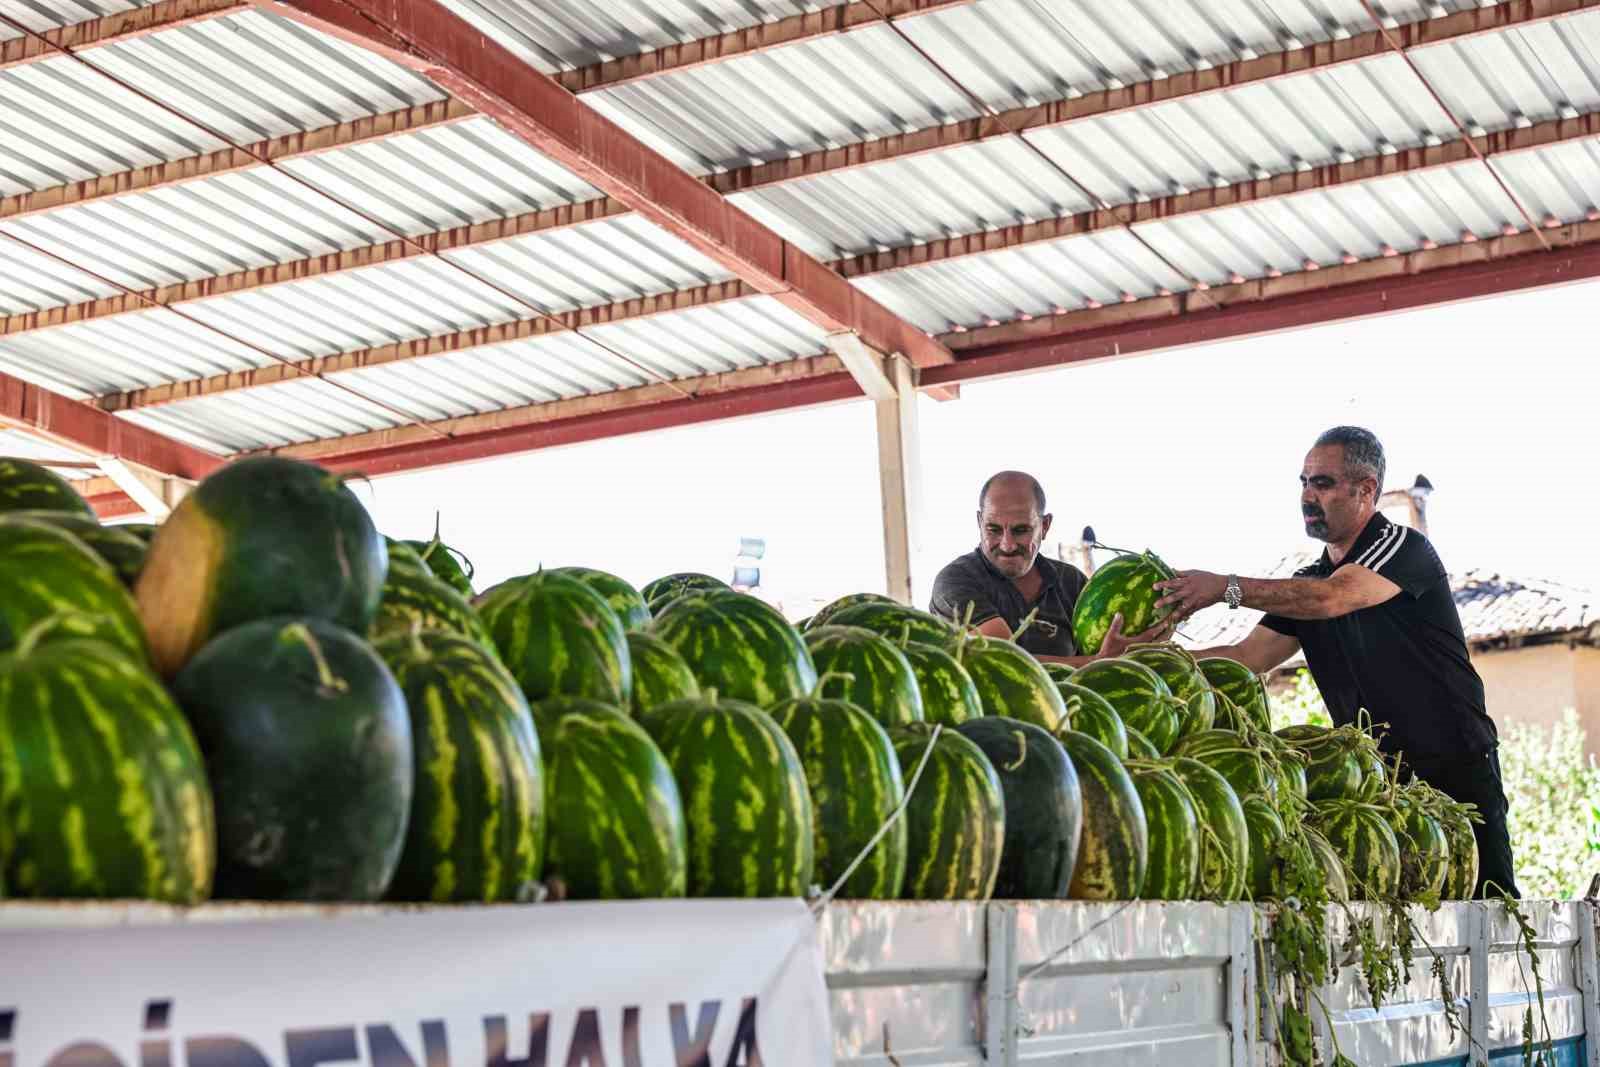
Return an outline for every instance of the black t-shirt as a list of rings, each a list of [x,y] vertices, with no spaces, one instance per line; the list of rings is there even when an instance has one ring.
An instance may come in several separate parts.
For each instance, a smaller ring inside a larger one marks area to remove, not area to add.
[[[1076,601],[1088,579],[1074,566],[1038,556],[1034,565],[1044,580],[1038,600],[1028,603],[1011,579],[993,566],[978,548],[945,566],[935,579],[930,608],[934,613],[958,621],[965,620],[968,603],[974,604],[970,624],[975,626],[995,617],[1002,618],[1014,633],[1021,625],[1024,617],[1038,609],[1033,622],[1023,634],[1017,644],[1036,655],[1067,656],[1077,655],[1070,624]]]
[[[1400,593],[1387,602],[1328,620],[1295,620],[1269,614],[1261,624],[1299,640],[1311,672],[1336,725],[1355,723],[1359,708],[1368,710],[1385,751],[1399,751],[1418,759],[1480,755],[1497,745],[1496,730],[1486,712],[1483,683],[1470,661],[1463,630],[1444,567],[1429,540],[1415,530],[1391,522],[1380,514],[1373,517],[1339,566],[1353,564],[1366,567],[1400,587]],[[1297,572],[1296,578],[1327,578],[1337,570],[1325,550],[1320,560]]]

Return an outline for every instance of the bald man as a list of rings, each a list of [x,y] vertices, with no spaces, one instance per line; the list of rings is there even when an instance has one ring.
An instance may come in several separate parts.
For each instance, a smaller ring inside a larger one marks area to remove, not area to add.
[[[1078,596],[1088,580],[1078,568],[1039,555],[1052,521],[1041,484],[1033,476],[1019,471],[1003,471],[991,477],[980,490],[978,514],[979,547],[944,567],[935,580],[930,608],[937,614],[961,621],[972,606],[971,624],[979,633],[1010,639],[1031,612],[1035,617],[1017,642],[1041,660],[1080,666],[1095,659],[1120,655],[1132,643],[1166,640],[1171,626],[1165,621],[1136,636],[1123,635],[1121,615],[1116,616],[1099,653],[1081,656],[1072,638],[1071,619]]]

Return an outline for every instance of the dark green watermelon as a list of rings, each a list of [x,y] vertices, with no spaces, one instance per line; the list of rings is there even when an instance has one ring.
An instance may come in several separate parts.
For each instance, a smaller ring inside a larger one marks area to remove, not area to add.
[[[1243,664],[1231,659],[1219,658],[1203,658],[1198,661],[1198,666],[1207,682],[1239,711],[1250,725],[1259,730],[1270,731],[1270,715],[1268,698],[1263,679]]]
[[[100,558],[110,565],[124,584],[131,587],[142,569],[147,550],[147,543],[120,527],[101,525],[95,518],[72,512],[26,511],[0,512],[8,518],[39,522],[56,527],[75,536]]]
[[[687,888],[688,840],[682,796],[667,759],[645,729],[619,709],[584,698],[554,697],[533,706],[545,755],[547,800],[550,818],[545,880],[559,883],[563,896],[573,899],[638,899],[683,897]]]
[[[1370,804],[1347,801],[1328,801],[1314,806],[1310,824],[1324,836],[1342,861],[1349,880],[1349,889],[1354,900],[1394,899],[1401,888],[1402,860],[1399,843],[1382,809]]]
[[[1154,588],[1154,582],[1174,577],[1173,571],[1154,554],[1146,552],[1142,554],[1123,554],[1097,568],[1079,595],[1074,607],[1072,627],[1076,647],[1081,654],[1090,655],[1098,653],[1115,615],[1121,613],[1123,617],[1123,633],[1130,635],[1140,634],[1169,613],[1155,607],[1162,594]]]
[[[305,617],[258,620],[231,629],[202,648],[173,680],[173,691],[193,727],[204,757],[216,800],[218,848],[216,896],[223,899],[334,901],[373,901],[385,896],[401,856],[413,794],[413,739],[405,697],[388,668],[365,641],[326,620]]]
[[[647,584],[639,590],[652,616],[658,614],[673,600],[686,593],[731,590],[727,583],[708,575],[695,572],[682,572],[659,578]]]
[[[766,707],[812,693],[819,678],[801,635],[773,608],[754,597],[727,589],[682,594],[656,614],[649,631],[675,649],[686,660],[703,690],[714,690],[717,695]]]
[[[435,630],[458,634],[492,651],[494,642],[478,614],[455,589],[426,570],[403,567],[391,567],[383,585],[379,609],[368,632],[370,639],[376,641],[388,636],[409,633],[412,629]]]
[[[807,631],[804,635],[805,644],[819,678],[816,695],[849,701],[868,713],[885,728],[924,720],[920,689],[907,657],[886,638],[864,628],[829,625]]]
[[[859,626],[883,635],[898,645],[904,640],[946,647],[960,632],[959,627],[937,616],[891,601],[857,603],[834,612],[827,620],[828,625]],[[818,625],[814,618],[811,626]]]
[[[1129,737],[1127,729],[1113,707],[1097,692],[1074,684],[1069,681],[1056,683],[1066,711],[1061,727],[1056,732],[1058,736],[1064,731],[1071,730],[1091,736],[1107,747],[1121,760],[1129,759]],[[1150,756],[1156,755],[1152,748]]]
[[[625,634],[617,617],[597,592],[578,580],[551,572],[540,572],[504,584],[480,601],[478,611],[500,657],[533,703],[555,696],[584,697],[626,708],[631,696],[631,664]]]
[[[1257,901],[1282,899],[1284,880],[1281,855],[1287,845],[1288,835],[1283,820],[1271,803],[1261,796],[1246,796],[1241,803],[1249,833],[1250,848],[1249,887],[1252,898]]]
[[[16,457],[0,457],[0,513],[15,511],[38,510],[75,513],[94,518],[95,514],[91,506],[72,486],[68,480],[39,464]]]
[[[1314,803],[1329,800],[1362,799],[1365,764],[1360,755],[1360,740],[1352,734],[1323,731],[1312,739],[1296,743],[1295,747],[1306,756],[1305,774],[1308,800]]]
[[[1034,724],[1052,732],[1060,727],[1065,713],[1065,706],[1055,684],[1038,660],[1019,646],[1007,640],[980,636],[962,636],[952,646],[955,657],[971,676],[986,715],[1006,717]]]
[[[1067,899],[1077,860],[1083,829],[1083,804],[1079,781],[1073,763],[1063,746],[1049,732],[1033,724],[994,716],[985,716],[954,727],[962,735],[976,744],[990,760],[1001,782],[1005,812],[1005,841],[993,896],[1002,899]]]
[[[556,568],[551,572],[572,577],[587,584],[602,597],[617,615],[625,630],[630,632],[645,629],[651,621],[651,613],[642,595],[623,579],[607,572],[585,567],[567,566]]]
[[[906,640],[900,647],[916,680],[920,694],[924,721],[952,726],[983,715],[980,696],[970,674],[951,654],[935,646]]]
[[[417,629],[377,642],[375,648],[403,692],[411,724],[413,763],[412,800],[402,855],[386,896],[392,900],[447,902],[525,901],[531,899],[543,865],[546,819],[545,787],[540,746],[527,703],[515,681],[487,648],[455,633]],[[455,595],[443,582],[434,583]]]
[[[216,859],[213,802],[200,752],[181,712],[143,662],[99,640],[59,640],[42,644],[26,642],[0,655],[0,883],[13,898],[141,898],[186,905],[203,902],[210,894]]]
[[[1178,704],[1159,674],[1141,663],[1123,658],[1111,658],[1090,662],[1071,677],[1073,684],[1094,690],[1108,701],[1127,726],[1139,730],[1161,754],[1168,753],[1179,738],[1182,723],[1177,710]]]
[[[12,517],[10,513],[0,513],[0,653],[16,646],[30,629],[44,625],[43,639],[50,641],[85,638],[104,641],[145,663],[145,642],[135,603],[113,569],[80,540],[53,524]]]
[[[365,508],[338,475],[310,464],[271,455],[235,461],[203,480],[173,511],[154,536],[134,591],[155,667],[169,677],[214,636],[248,622],[272,616],[297,615],[326,619],[354,633],[366,633],[376,613],[387,568],[387,549]]]
[[[1175,645],[1137,646],[1124,656],[1153,669],[1162,679],[1179,704],[1175,705],[1180,721],[1179,737],[1187,736],[1213,728],[1217,709],[1217,701],[1211,687],[1192,656]]]
[[[1173,772],[1188,790],[1196,805],[1200,821],[1201,861],[1195,894],[1199,899],[1228,902],[1242,899],[1248,886],[1250,854],[1249,831],[1239,799],[1224,777],[1209,767],[1195,760],[1179,757],[1172,761]]]
[[[666,704],[648,714],[640,721],[660,747],[679,784],[687,826],[688,861],[687,892],[692,897],[796,897],[805,895],[813,883],[815,862],[813,812],[804,767],[791,741],[770,715],[749,703],[717,698]],[[678,598],[667,614],[688,598]],[[712,593],[708,597],[741,595]]]
[[[1144,811],[1147,829],[1148,859],[1145,877],[1138,893],[1139,898],[1149,900],[1193,900],[1200,875],[1201,848],[1200,813],[1193,795],[1169,766],[1137,766],[1129,772]]]
[[[437,512],[433,537],[426,541],[411,540],[402,542],[415,552],[421,563],[435,576],[463,597],[470,599],[474,594],[472,583],[474,569],[470,560],[458,550],[443,543],[440,537],[440,520]]]
[[[1148,835],[1147,818],[1136,787],[1114,752],[1087,734],[1066,731],[1057,736],[1071,759],[1080,786],[1083,813],[1081,842],[1069,891],[1071,899],[1104,901],[1136,899],[1145,880],[1148,862]]]
[[[904,783],[890,738],[874,716],[849,700],[806,697],[778,703],[769,713],[793,743],[804,768],[813,811],[815,878],[823,887],[831,887],[866,848],[904,799]],[[899,899],[907,870],[907,826],[901,818],[879,839],[840,890],[845,899]]]
[[[1128,741],[1129,759],[1155,760],[1160,758],[1161,754],[1149,740],[1136,729],[1125,724],[1124,731]]]
[[[1424,792],[1401,787],[1388,819],[1401,850],[1401,872],[1400,895],[1404,900],[1426,902],[1441,899],[1452,859],[1450,844],[1440,820],[1431,812]]]
[[[830,602],[813,614],[807,621],[807,625],[797,628],[808,629],[827,625],[834,614],[846,608],[863,603],[884,603],[891,604],[898,603],[886,595],[864,592],[847,594]]]
[[[1001,782],[986,754],[974,743],[950,728],[941,730],[929,753],[932,724],[920,723],[894,728],[890,733],[903,778],[909,790],[919,765],[923,770],[910,794],[905,813],[908,842],[906,874],[902,897],[913,900],[988,900],[995,890],[1005,839],[1005,808]]]
[[[636,716],[641,716],[661,705],[678,701],[695,699],[701,695],[699,686],[690,667],[673,647],[652,634],[641,631],[628,631],[626,635],[632,678],[631,711]]]

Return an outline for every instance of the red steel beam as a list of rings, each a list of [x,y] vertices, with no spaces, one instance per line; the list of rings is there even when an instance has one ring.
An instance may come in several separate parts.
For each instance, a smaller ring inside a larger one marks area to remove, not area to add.
[[[595,187],[696,248],[760,292],[770,295],[828,332],[851,331],[879,351],[902,353],[920,367],[952,361],[949,350],[849,284],[843,277],[789,243],[593,109],[435,0],[260,0],[319,28],[372,48],[415,69]]]
[[[154,3],[45,31],[37,35],[27,33],[0,42],[0,71],[62,54],[61,49],[78,50],[118,43],[161,31],[205,21],[249,8],[248,0],[158,0]]]
[[[224,463],[223,459],[121,419],[89,404],[74,400],[0,372],[0,424],[8,424],[93,455],[110,455],[129,460],[164,474],[198,480]]]

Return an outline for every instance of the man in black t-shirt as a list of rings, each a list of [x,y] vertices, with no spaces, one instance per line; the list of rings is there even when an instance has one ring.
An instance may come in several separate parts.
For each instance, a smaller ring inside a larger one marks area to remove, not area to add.
[[[1384,751],[1402,754],[1409,771],[1457,800],[1476,804],[1484,822],[1475,827],[1480,861],[1477,897],[1488,883],[1516,896],[1495,726],[1486,713],[1483,683],[1472,665],[1444,566],[1426,536],[1390,521],[1376,511],[1386,466],[1381,445],[1369,430],[1339,426],[1323,434],[1307,456],[1301,476],[1301,506],[1308,534],[1328,544],[1321,558],[1288,580],[1257,580],[1187,570],[1159,586],[1165,590],[1163,601],[1180,619],[1219,601],[1268,613],[1241,644],[1199,651],[1195,656],[1224,656],[1264,674],[1301,649],[1335,724],[1351,724],[1365,708]]]
[[[1071,616],[1087,578],[1076,567],[1039,555],[1051,523],[1042,487],[1033,476],[1012,470],[993,475],[980,490],[978,518],[979,547],[944,567],[935,579],[930,609],[936,614],[959,621],[966,620],[970,605],[972,629],[987,635],[1011,639],[1031,612],[1035,616],[1016,642],[1041,660],[1079,665],[1098,657],[1079,655],[1072,636]],[[1171,623],[1164,620],[1140,636],[1122,635],[1120,614],[1114,618],[1099,655],[1116,656],[1136,641],[1163,641],[1171,632]]]

